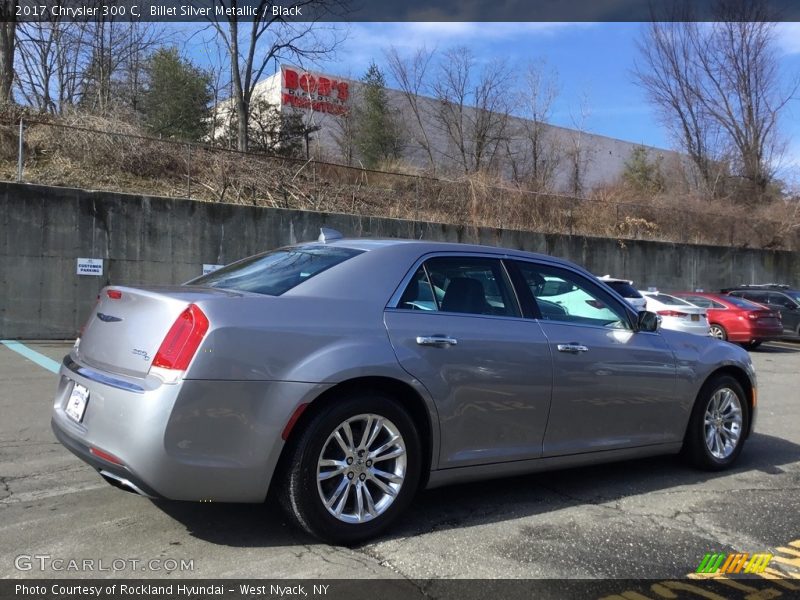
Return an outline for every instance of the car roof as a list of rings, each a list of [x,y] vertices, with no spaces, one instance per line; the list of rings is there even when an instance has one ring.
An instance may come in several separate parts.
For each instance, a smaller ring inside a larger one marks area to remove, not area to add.
[[[469,252],[539,259],[574,266],[570,261],[549,255],[532,252],[524,250],[476,244],[422,240],[414,240],[398,238],[348,238],[327,242],[327,245],[365,251],[387,250],[393,247],[413,247],[415,251],[428,252]],[[323,242],[316,241],[298,245],[317,245]]]
[[[600,276],[596,278],[606,283],[624,283],[630,285],[634,282],[631,280],[619,278],[615,278],[608,275]]]

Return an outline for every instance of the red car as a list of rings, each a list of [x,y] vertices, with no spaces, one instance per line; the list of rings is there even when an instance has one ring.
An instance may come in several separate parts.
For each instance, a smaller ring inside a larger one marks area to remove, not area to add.
[[[720,339],[740,343],[745,347],[749,349],[756,347],[765,341],[782,338],[783,328],[779,314],[763,306],[738,297],[720,294],[693,292],[680,292],[674,294],[697,306],[706,308],[709,322],[711,336]]]

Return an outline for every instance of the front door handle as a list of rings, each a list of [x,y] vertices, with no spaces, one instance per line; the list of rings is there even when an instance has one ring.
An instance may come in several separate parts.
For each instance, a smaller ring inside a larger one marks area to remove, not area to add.
[[[457,345],[457,339],[440,335],[434,335],[430,336],[416,336],[416,343],[420,345],[426,346],[443,347]]]
[[[557,348],[559,352],[576,353],[574,354],[586,352],[590,349],[586,346],[581,344],[575,343],[568,343],[564,344],[558,344]]]

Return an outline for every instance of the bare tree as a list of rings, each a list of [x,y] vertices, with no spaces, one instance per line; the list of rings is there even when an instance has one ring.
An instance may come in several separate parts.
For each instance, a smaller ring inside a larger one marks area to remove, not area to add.
[[[582,196],[586,187],[585,174],[592,159],[591,149],[587,143],[586,134],[586,124],[590,114],[588,94],[584,93],[581,97],[577,114],[571,112],[572,127],[567,135],[567,146],[566,157],[568,165],[568,192],[577,197]]]
[[[306,14],[313,11],[317,18],[308,22],[291,21],[280,15],[274,15],[268,10],[272,5],[271,0],[260,0],[254,4],[255,16],[245,18],[237,15],[238,0],[215,0],[226,15],[213,19],[212,26],[223,43],[230,66],[232,101],[238,125],[237,146],[239,151],[246,151],[248,147],[248,128],[251,104],[256,86],[271,61],[289,60],[301,63],[305,60],[322,58],[332,53],[341,41],[337,30],[319,25],[319,20],[323,15],[344,12],[346,0],[303,0],[293,5]]]
[[[88,56],[87,66],[84,72],[80,95],[80,102],[83,107],[100,114],[105,114],[114,106],[124,105],[129,108],[135,105],[141,92],[141,81],[140,74],[148,54],[165,42],[161,30],[152,23],[123,22],[101,18],[91,24],[86,40]]]
[[[524,120],[519,133],[523,140],[522,167],[517,169],[514,179],[524,182],[537,191],[551,191],[554,177],[564,151],[548,123],[551,118],[552,108],[558,94],[558,83],[556,73],[545,68],[543,60],[539,65],[530,63],[526,71],[519,103]]]
[[[16,45],[16,12],[17,0],[0,0],[0,105],[7,104],[13,100],[12,93],[14,78],[14,57]]]
[[[763,197],[774,177],[774,161],[781,148],[778,127],[780,113],[797,90],[796,82],[788,89],[782,89],[774,47],[774,24],[770,22],[762,1],[722,0],[715,5],[715,23],[706,24],[687,22],[655,22],[650,24],[639,45],[643,63],[636,66],[636,76],[695,165],[706,188],[714,192],[721,167],[728,156],[735,174],[745,181],[745,197],[757,199]]]
[[[503,61],[492,61],[477,73],[474,56],[468,48],[458,47],[444,53],[433,88],[439,108],[434,116],[438,127],[446,138],[452,151],[448,157],[466,173],[477,172],[490,167],[507,140],[510,108],[508,98],[512,80],[510,71]]]
[[[61,18],[53,16],[46,20],[28,22],[19,26],[17,43],[18,61],[16,85],[23,100],[38,111],[59,114],[67,107],[76,103],[88,65],[89,55],[88,33],[89,25],[84,21],[65,22]]]
[[[409,133],[412,141],[424,151],[427,156],[430,173],[435,176],[437,164],[434,158],[432,145],[428,132],[428,124],[430,116],[425,108],[426,104],[422,96],[430,93],[427,83],[429,70],[434,53],[423,47],[418,49],[411,57],[404,59],[395,48],[391,47],[386,53],[389,71],[399,87],[410,111],[414,118],[415,126]]]
[[[356,140],[357,138],[357,122],[352,109],[347,111],[343,114],[339,115],[334,121],[333,126],[332,137],[339,150],[340,158],[347,166],[353,166],[356,160],[357,148]],[[355,105],[357,100],[351,91],[351,104]]]

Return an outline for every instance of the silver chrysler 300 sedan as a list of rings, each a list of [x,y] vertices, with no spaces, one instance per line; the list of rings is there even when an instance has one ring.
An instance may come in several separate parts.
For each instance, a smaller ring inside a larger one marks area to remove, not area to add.
[[[696,467],[719,470],[734,463],[756,419],[756,378],[747,351],[724,341],[659,329],[656,314],[634,311],[624,299],[584,269],[552,257],[493,247],[397,240],[338,239],[329,231],[323,241],[287,247],[248,258],[180,286],[143,288],[105,287],[89,320],[61,368],[52,423],[57,438],[114,485],[146,496],[188,501],[263,502],[271,489],[300,526],[328,542],[353,543],[378,534],[407,507],[418,489],[457,482],[680,451]]]

